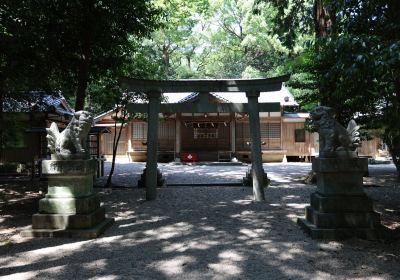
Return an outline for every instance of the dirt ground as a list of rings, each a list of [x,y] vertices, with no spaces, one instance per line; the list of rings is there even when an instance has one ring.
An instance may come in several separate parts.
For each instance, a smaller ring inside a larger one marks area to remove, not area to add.
[[[46,182],[23,180],[0,181],[1,206],[0,211],[0,279],[148,279],[252,279],[355,279],[400,280],[400,240],[368,241],[355,238],[343,241],[327,241],[313,240],[303,233],[296,223],[297,218],[304,215],[304,206],[309,205],[310,194],[316,190],[315,185],[304,185],[300,180],[311,165],[265,165],[272,183],[266,190],[266,201],[262,203],[253,203],[251,187],[196,187],[192,186],[176,187],[164,187],[158,190],[158,200],[144,201],[144,190],[133,187],[114,189],[110,192],[98,189],[108,216],[115,219],[114,225],[98,238],[90,240],[61,238],[37,239],[21,238],[19,233],[22,228],[31,224],[31,215],[37,212],[38,201],[46,191]],[[382,223],[396,233],[400,232],[400,189],[392,168],[384,167],[373,167],[364,181],[365,190],[373,200],[377,211],[382,214]],[[170,172],[169,176],[180,176]],[[212,172],[211,166],[206,172]]]
[[[43,197],[47,188],[47,182],[36,180],[31,181],[30,178],[22,177],[12,179],[0,178],[0,243],[6,243],[9,239],[9,238],[17,234],[21,231],[21,228],[31,224],[32,215],[38,211],[38,200]]]
[[[47,181],[32,180],[28,177],[12,178],[0,178],[0,244],[7,243],[10,237],[14,236],[20,232],[22,228],[31,224],[31,218],[33,214],[38,212],[38,200],[43,197],[47,189]],[[382,224],[393,230],[400,231],[400,186],[393,168],[391,169],[384,166],[373,166],[370,170],[369,177],[364,177],[364,188],[368,195],[373,199],[375,208],[381,215]],[[296,175],[299,180],[304,177]],[[290,178],[297,182],[296,178]]]

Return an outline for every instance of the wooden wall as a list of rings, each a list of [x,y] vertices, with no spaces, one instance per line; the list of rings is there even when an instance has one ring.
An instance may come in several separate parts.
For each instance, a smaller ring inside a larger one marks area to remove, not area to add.
[[[101,152],[102,154],[111,155],[113,154],[113,141],[115,132],[114,128],[110,128],[111,133],[106,133],[102,135],[101,144],[100,143],[101,148]],[[127,139],[128,129],[127,127],[124,127],[122,131],[117,150],[117,155],[125,155],[128,150],[128,143]],[[117,134],[119,130],[117,126]]]
[[[288,122],[282,122],[282,149],[286,151],[286,156],[308,156],[312,155],[313,149],[312,150],[313,136],[309,132],[305,132],[305,142],[295,142],[295,129],[304,129],[304,122],[296,122],[292,123]]]
[[[364,156],[373,157],[380,156],[378,151],[378,147],[381,141],[380,139],[374,138],[374,139],[366,141],[362,141],[361,144],[362,145],[358,148],[358,152],[359,156]]]
[[[129,150],[134,151],[146,151],[148,147],[144,144],[147,142],[147,123],[142,121],[133,121],[124,127],[121,136],[117,151],[117,155],[126,155]],[[159,151],[174,151],[175,143],[175,120],[161,120],[159,123],[159,140],[158,147]],[[114,128],[110,127],[111,133],[103,134],[101,141],[101,154],[111,155],[112,153],[113,138],[115,133]],[[117,128],[118,133],[119,128]]]
[[[318,143],[318,134],[305,131],[305,142],[295,142],[295,129],[304,129],[304,122],[297,120],[294,122],[283,121],[279,118],[273,119],[262,119],[260,124],[262,137],[261,141],[266,142],[261,149],[265,151],[275,151],[282,150],[286,156],[313,156],[318,153],[319,148]],[[220,122],[218,130],[218,139],[194,139],[194,134],[193,127],[185,126],[185,121],[190,122],[205,121],[204,117],[183,117],[181,129],[181,151],[227,151],[231,150],[231,146],[230,127],[229,123],[231,119],[227,116],[218,118],[208,116],[206,121],[211,122]],[[142,124],[142,138],[133,137],[134,130],[132,123],[124,127],[117,153],[119,155],[126,155],[129,148],[133,151],[146,151],[147,147],[143,145],[147,140],[147,123],[143,122],[137,122]],[[174,119],[160,121],[159,126],[159,151],[175,151],[175,123]],[[250,137],[248,120],[246,118],[241,120],[236,120],[235,139],[236,151],[250,152],[250,147],[245,143],[250,141]],[[378,149],[380,138],[367,141],[363,141],[361,146],[358,151],[360,156],[367,156],[372,157],[379,156]],[[112,152],[112,144],[114,132],[111,127],[111,133],[102,135],[101,143],[101,153],[110,155]],[[268,134],[270,130],[266,124],[273,123],[276,130],[276,124],[281,124],[281,138],[270,138]],[[226,127],[222,122],[226,120],[227,124]]]

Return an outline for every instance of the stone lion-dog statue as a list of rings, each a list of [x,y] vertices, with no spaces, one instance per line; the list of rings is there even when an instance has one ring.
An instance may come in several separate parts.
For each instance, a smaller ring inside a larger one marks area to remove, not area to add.
[[[317,130],[319,134],[319,157],[335,157],[339,156],[352,157],[358,157],[356,152],[357,148],[360,144],[359,127],[353,119],[348,124],[347,129],[337,122],[334,117],[333,109],[325,106],[319,106],[310,111],[310,117],[308,121],[309,126]]]
[[[93,122],[93,117],[88,111],[79,111],[74,113],[73,117],[67,127],[60,133],[56,123],[53,122],[50,127],[46,129],[47,133],[48,147],[54,160],[64,160],[87,159],[89,158],[89,151],[87,147],[87,137]]]

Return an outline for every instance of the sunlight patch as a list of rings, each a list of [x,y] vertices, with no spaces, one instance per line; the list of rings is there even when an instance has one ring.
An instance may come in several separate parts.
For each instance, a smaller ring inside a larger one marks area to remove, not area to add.
[[[287,217],[292,221],[296,222],[299,216],[294,214],[287,214],[286,217]]]
[[[184,273],[185,266],[190,263],[194,263],[195,261],[196,260],[192,257],[188,256],[179,256],[170,260],[162,261],[157,262],[155,266],[158,270],[166,274],[167,275],[171,276]]]
[[[308,203],[289,203],[285,205],[287,205],[287,206],[297,209],[302,209],[309,205]]]
[[[239,253],[234,250],[229,250],[225,251],[224,251],[220,253],[219,253],[218,257],[222,259],[230,260],[235,261],[242,261],[244,259]]]
[[[217,229],[215,227],[211,226],[202,226],[201,229],[205,231],[214,231]]]
[[[278,258],[281,260],[290,260],[294,259],[292,254],[286,252],[282,252],[281,255],[280,253]]]
[[[111,280],[118,279],[121,277],[114,275],[107,275],[105,276],[100,276],[100,277],[98,276],[90,278],[88,279],[103,280]]]
[[[245,229],[240,229],[239,232],[244,235],[250,238],[255,238],[259,237],[259,234],[253,230]]]
[[[208,244],[206,243],[208,242],[190,241],[189,242],[181,243],[175,243],[166,245],[162,250],[164,252],[168,252],[168,253],[177,251],[182,253],[186,251],[187,250],[195,249],[198,250],[206,250],[215,245],[213,244],[214,245]]]
[[[217,263],[209,264],[208,267],[218,273],[225,275],[237,275],[241,273],[242,271],[242,269],[236,265],[228,263],[225,261],[220,262],[222,263],[215,264]]]
[[[132,223],[131,223],[120,225],[119,228],[124,228],[136,225],[136,222]]]
[[[107,267],[108,259],[98,259],[94,261],[89,263],[85,263],[85,269],[89,269],[98,270],[98,269]],[[97,273],[99,272],[97,271],[96,271]]]
[[[193,228],[193,226],[187,223],[181,222],[173,225],[167,226],[162,227],[157,229],[148,230],[144,232],[145,235],[153,237],[156,237],[156,239],[168,239],[177,236],[187,234],[189,234]]]
[[[252,200],[249,200],[245,199],[247,200],[241,199],[243,200],[236,200],[232,201],[233,203],[241,205],[248,205],[252,203]]]
[[[3,279],[12,280],[19,280],[30,279],[34,279],[37,275],[38,273],[35,271],[27,271],[29,272],[16,273],[11,275],[7,275],[7,276],[8,277]]]
[[[82,241],[78,242],[59,245],[58,246],[48,247],[37,249],[29,251],[26,252],[27,258],[30,259],[30,262],[40,257],[44,256],[48,257],[48,256],[53,254],[58,257],[60,257],[59,254],[60,251],[67,252],[69,252],[77,250],[82,250],[84,246],[85,245],[91,243],[90,239],[87,241]]]

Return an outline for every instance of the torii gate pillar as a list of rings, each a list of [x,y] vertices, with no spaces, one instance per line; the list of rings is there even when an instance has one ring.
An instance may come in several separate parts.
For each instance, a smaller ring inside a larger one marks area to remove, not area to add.
[[[158,123],[161,91],[148,91],[147,95],[149,99],[148,112],[148,119],[147,142],[147,151],[146,174],[146,200],[155,200],[157,196],[157,159],[158,137]]]
[[[247,91],[246,95],[248,99],[248,103],[250,127],[251,144],[252,172],[252,179],[254,199],[256,201],[265,201],[264,188],[264,180],[263,178],[264,174],[262,165],[261,142],[260,128],[259,107],[258,98],[260,95],[260,91]]]

